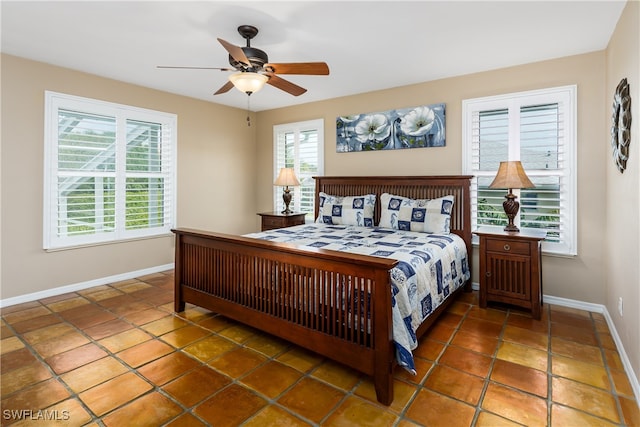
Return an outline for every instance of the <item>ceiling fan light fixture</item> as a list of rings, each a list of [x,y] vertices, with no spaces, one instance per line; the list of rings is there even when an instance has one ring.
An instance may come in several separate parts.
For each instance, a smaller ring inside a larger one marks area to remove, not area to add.
[[[244,93],[250,94],[259,91],[264,86],[268,79],[266,75],[253,72],[240,72],[229,75],[229,80],[237,89]]]

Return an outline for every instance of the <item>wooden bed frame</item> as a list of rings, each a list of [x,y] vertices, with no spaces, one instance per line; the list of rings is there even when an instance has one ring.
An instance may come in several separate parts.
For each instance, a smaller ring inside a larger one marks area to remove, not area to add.
[[[393,370],[395,363],[395,349],[392,337],[392,315],[389,271],[398,263],[394,260],[320,249],[299,248],[293,245],[218,233],[179,228],[172,231],[176,234],[175,259],[175,311],[183,312],[186,302],[203,307],[332,359],[372,377],[379,402],[388,406],[393,400]],[[470,270],[471,256],[470,176],[415,176],[411,177],[316,177],[316,201],[320,192],[343,196],[367,194],[376,194],[375,224],[380,218],[380,195],[385,192],[417,199],[431,199],[451,194],[455,199],[451,220],[451,231],[461,236],[466,242]],[[455,298],[451,294],[417,330],[420,337]],[[470,279],[463,288],[470,292]],[[319,214],[317,202],[314,218]]]

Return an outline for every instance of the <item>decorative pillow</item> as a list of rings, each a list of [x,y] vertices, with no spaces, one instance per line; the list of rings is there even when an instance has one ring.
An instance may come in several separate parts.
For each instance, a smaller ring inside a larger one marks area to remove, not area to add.
[[[319,196],[319,214],[316,222],[321,223],[337,225],[351,225],[367,227],[374,227],[373,219],[376,196],[375,194],[370,194],[358,196],[348,196],[344,197],[329,195],[320,191]]]
[[[437,234],[450,234],[450,217],[454,201],[454,196],[450,195],[435,199],[412,199],[385,193],[381,195],[381,216],[379,226],[384,228],[388,228],[411,231],[425,232]]]

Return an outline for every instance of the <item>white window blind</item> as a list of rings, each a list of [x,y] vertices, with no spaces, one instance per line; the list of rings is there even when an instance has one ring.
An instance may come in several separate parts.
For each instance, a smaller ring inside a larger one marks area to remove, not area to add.
[[[313,221],[315,190],[315,181],[312,176],[323,175],[324,119],[314,120],[274,126],[274,182],[281,168],[286,167],[293,168],[301,185],[293,188],[293,196],[290,207],[293,211],[306,213],[307,220]],[[274,204],[276,211],[284,210],[281,187],[274,187]]]
[[[520,203],[520,212],[514,223],[521,229],[532,228],[545,230],[548,234],[542,246],[544,251],[572,255],[576,254],[576,182],[575,163],[576,142],[575,85],[557,88],[469,100],[463,102],[464,173],[474,175],[472,187],[472,219],[474,227],[483,226],[502,228],[508,223],[502,205],[506,190],[488,188],[496,174],[500,161],[519,160],[536,188],[514,190]]]
[[[165,234],[169,232],[174,221],[175,203],[175,163],[176,119],[175,115],[50,92],[46,92],[45,133],[44,249],[53,249]]]

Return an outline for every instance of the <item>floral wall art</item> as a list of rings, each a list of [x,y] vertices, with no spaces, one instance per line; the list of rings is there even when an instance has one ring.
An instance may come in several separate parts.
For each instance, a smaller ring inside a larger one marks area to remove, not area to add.
[[[342,116],[337,117],[336,121],[337,143],[337,152],[372,151],[428,147],[445,147],[445,103],[371,113]]]

